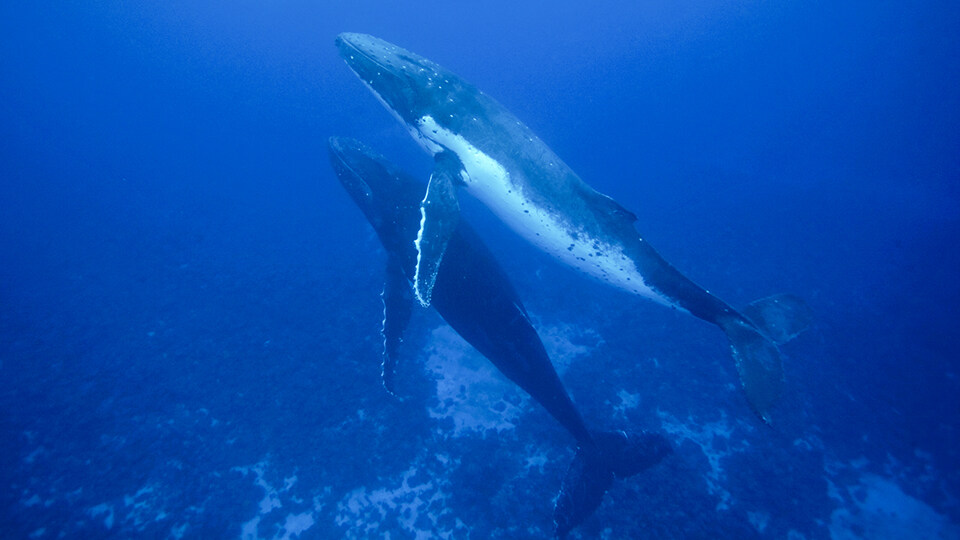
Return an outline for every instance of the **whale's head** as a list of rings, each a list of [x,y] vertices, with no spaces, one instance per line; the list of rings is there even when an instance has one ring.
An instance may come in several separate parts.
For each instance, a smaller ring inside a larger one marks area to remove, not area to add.
[[[379,198],[373,189],[379,183],[383,183],[384,172],[367,148],[361,142],[351,139],[331,136],[328,140],[328,149],[332,165],[337,176],[344,188],[364,214],[373,221],[373,214],[378,214],[376,208]],[[374,186],[368,183],[372,181]]]
[[[423,117],[429,117],[442,124],[461,122],[466,117],[474,116],[476,89],[451,72],[423,57],[381,39],[366,34],[342,33],[336,39],[336,45],[342,58],[361,80],[378,98],[381,102],[412,130],[420,130]]]
[[[328,149],[332,165],[337,176],[344,188],[377,231],[384,225],[396,222],[400,213],[405,213],[407,207],[418,205],[422,189],[415,181],[404,175],[382,157],[365,145],[356,140],[343,137],[331,137],[328,141]]]

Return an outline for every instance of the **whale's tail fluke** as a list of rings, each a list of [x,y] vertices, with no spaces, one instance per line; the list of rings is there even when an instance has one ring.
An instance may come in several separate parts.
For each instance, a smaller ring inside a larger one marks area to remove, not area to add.
[[[744,307],[741,311],[764,335],[779,345],[792,339],[808,328],[813,320],[813,313],[807,304],[799,297],[788,294],[780,294],[757,300]]]
[[[603,496],[615,478],[627,478],[655,465],[672,451],[670,443],[662,435],[645,432],[627,434],[621,431],[594,434],[595,447],[579,447],[562,483],[555,505],[554,518],[556,537],[561,538],[593,513],[599,505]]]
[[[744,318],[730,318],[720,323],[728,338],[741,382],[751,408],[766,422],[770,422],[769,412],[779,397],[783,379],[783,370],[780,354],[777,346],[795,337],[809,326],[813,318],[811,310],[800,298],[790,295],[776,295],[752,302],[741,311]]]

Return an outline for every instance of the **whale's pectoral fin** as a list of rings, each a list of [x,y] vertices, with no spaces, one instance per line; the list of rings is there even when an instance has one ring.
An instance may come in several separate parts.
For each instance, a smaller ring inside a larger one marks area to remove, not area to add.
[[[741,312],[757,326],[759,330],[776,343],[781,344],[789,341],[808,328],[813,320],[813,313],[807,304],[799,297],[788,294],[780,294],[754,301],[746,306]]]
[[[387,263],[385,286],[382,295],[382,299],[384,306],[384,317],[382,331],[384,342],[382,373],[382,381],[385,388],[390,394],[396,396],[395,387],[399,348],[402,341],[402,336],[410,319],[412,312],[412,296],[409,284],[404,274],[400,261],[392,256]]]
[[[456,228],[459,221],[459,205],[456,194],[456,184],[460,183],[461,162],[452,152],[444,151],[435,156],[435,166],[431,176],[425,197],[421,204],[421,223],[416,243],[418,253],[414,283],[414,291],[419,302],[425,307],[430,305],[433,288],[446,247]]]

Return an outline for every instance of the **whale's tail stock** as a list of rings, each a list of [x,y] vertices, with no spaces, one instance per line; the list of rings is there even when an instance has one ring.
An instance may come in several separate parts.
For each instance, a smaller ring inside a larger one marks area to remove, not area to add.
[[[622,431],[597,433],[593,437],[594,447],[580,446],[562,482],[554,513],[555,533],[558,538],[564,538],[566,534],[594,512],[599,505],[604,494],[616,478],[625,478],[639,473],[658,463],[673,450],[667,439],[661,435],[647,432],[640,432],[628,434]]]

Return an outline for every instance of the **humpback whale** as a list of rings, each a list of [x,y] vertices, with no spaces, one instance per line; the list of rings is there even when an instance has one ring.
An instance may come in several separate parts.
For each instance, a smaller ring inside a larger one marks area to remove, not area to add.
[[[562,482],[554,513],[557,535],[563,536],[595,510],[614,478],[631,476],[653,466],[672,450],[666,438],[656,433],[591,432],[565,390],[517,294],[494,257],[471,228],[462,220],[451,235],[433,287],[432,306],[453,329],[488,359],[509,379],[518,385],[546,409],[575,439],[577,446],[575,457]],[[386,283],[382,296],[384,307],[383,385],[394,394],[397,356],[403,331],[411,315],[413,300],[410,282],[414,275],[417,255],[414,240],[419,228],[422,184],[405,174],[361,143],[347,138],[331,138],[328,143],[331,162],[340,181],[373,227],[387,253]]]
[[[417,256],[413,291],[424,306],[431,302],[438,271],[459,220],[458,188],[466,190],[527,241],[567,265],[620,289],[682,311],[719,326],[728,338],[740,380],[750,408],[767,423],[781,390],[783,372],[778,345],[802,331],[812,319],[808,308],[797,296],[779,295],[758,300],[739,312],[686,277],[665,260],[635,229],[636,216],[611,198],[591,188],[542,141],[502,105],[450,71],[421,56],[368,34],[344,33],[335,38],[339,54],[379,101],[401,121],[420,145],[434,157],[435,164],[421,206],[421,221],[416,240]]]

